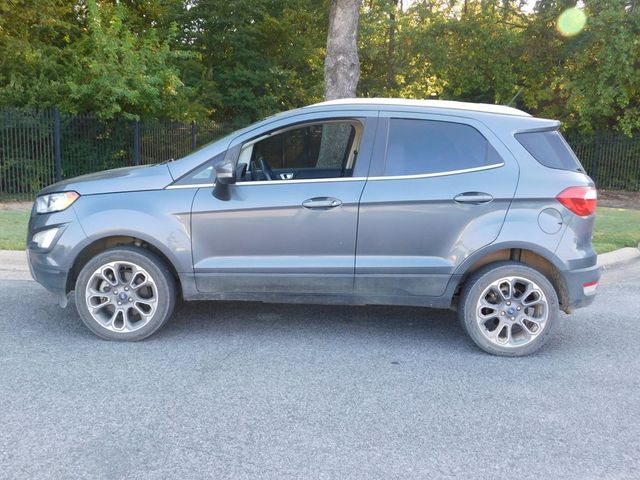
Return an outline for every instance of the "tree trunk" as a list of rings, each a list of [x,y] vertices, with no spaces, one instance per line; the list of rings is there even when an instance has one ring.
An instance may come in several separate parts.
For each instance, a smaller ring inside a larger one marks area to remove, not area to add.
[[[361,0],[331,0],[328,34],[327,39],[327,49],[324,68],[325,90],[325,100],[355,97],[360,74],[360,67],[357,48],[357,35]]]
[[[391,0],[390,4],[389,23],[389,33],[387,55],[387,88],[392,90],[395,86],[395,58],[396,16],[399,0]]]

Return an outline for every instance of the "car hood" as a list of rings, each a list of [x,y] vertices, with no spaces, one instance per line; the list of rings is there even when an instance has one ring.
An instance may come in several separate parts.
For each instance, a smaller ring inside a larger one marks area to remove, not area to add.
[[[47,187],[41,191],[39,195],[56,192],[73,190],[82,195],[136,191],[162,189],[174,181],[166,164],[153,165],[119,168],[85,175],[61,181]]]

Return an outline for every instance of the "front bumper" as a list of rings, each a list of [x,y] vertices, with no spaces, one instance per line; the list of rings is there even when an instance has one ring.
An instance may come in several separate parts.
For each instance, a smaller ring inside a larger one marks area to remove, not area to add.
[[[69,270],[53,266],[49,263],[46,253],[42,253],[27,248],[27,257],[31,275],[34,280],[51,292],[57,295],[65,295]]]
[[[63,211],[39,215],[32,212],[29,222],[27,245],[27,258],[32,277],[45,288],[62,298],[66,299],[69,274],[72,268],[77,247],[85,241],[86,237],[78,221],[72,206]],[[46,249],[39,248],[32,240],[35,234],[55,227],[62,227],[51,245]]]

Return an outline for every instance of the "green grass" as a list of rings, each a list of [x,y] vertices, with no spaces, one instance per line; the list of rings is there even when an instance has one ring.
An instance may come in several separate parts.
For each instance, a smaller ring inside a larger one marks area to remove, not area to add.
[[[597,211],[594,244],[595,250],[599,253],[605,253],[623,247],[636,247],[640,241],[640,210],[599,207]],[[25,243],[29,211],[0,210],[0,250],[21,250],[25,249]]]
[[[627,209],[599,207],[596,213],[596,221],[593,242],[595,250],[599,253],[604,253],[624,247],[636,247],[640,241],[640,209]]]
[[[29,211],[11,210],[0,210],[0,250],[24,250],[25,246],[27,231],[27,225],[30,213]]]

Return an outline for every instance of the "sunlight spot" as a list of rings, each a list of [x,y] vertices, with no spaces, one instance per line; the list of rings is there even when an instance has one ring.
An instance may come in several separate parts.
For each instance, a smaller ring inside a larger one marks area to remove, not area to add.
[[[587,20],[587,16],[583,9],[573,7],[564,11],[559,17],[557,23],[557,28],[560,34],[567,37],[576,35],[584,29]]]

